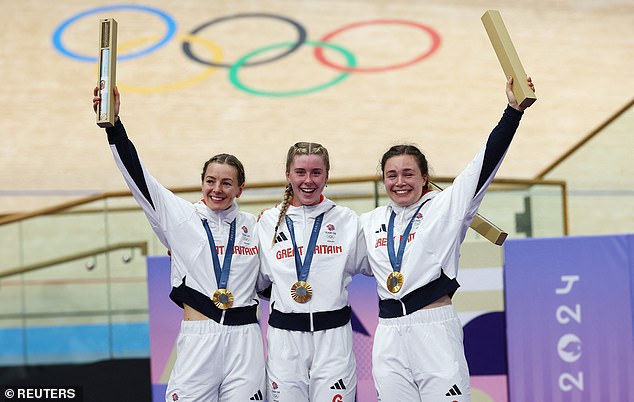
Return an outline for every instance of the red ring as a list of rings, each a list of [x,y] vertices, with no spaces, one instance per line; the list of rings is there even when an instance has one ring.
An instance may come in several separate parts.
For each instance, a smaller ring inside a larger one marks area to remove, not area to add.
[[[349,72],[363,72],[367,73],[376,72],[381,72],[406,67],[421,61],[436,51],[440,45],[441,40],[439,34],[431,28],[419,23],[405,20],[387,19],[374,20],[359,22],[347,25],[329,33],[320,39],[321,42],[327,42],[332,38],[340,33],[350,29],[362,26],[377,24],[394,24],[407,25],[419,28],[427,33],[431,36],[432,42],[431,47],[422,54],[411,60],[403,63],[381,67],[348,67],[337,65],[329,61],[325,58],[323,48],[317,46],[314,51],[315,57],[323,64],[340,71]]]

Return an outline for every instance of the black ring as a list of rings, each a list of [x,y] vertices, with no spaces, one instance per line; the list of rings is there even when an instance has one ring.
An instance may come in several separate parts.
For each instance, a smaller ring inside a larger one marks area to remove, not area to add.
[[[305,41],[307,36],[306,29],[298,22],[286,17],[272,14],[260,13],[241,13],[227,16],[212,20],[201,25],[190,32],[190,35],[195,35],[204,29],[214,24],[228,20],[240,18],[260,17],[276,19],[286,22],[294,26],[298,33],[298,37],[297,41],[294,45],[278,55],[273,57],[255,62],[246,63],[242,66],[253,66],[263,64],[277,60],[284,57],[298,49]],[[215,63],[201,59],[196,56],[192,53],[190,43],[184,40],[182,48],[187,57],[202,64],[210,66],[230,68],[232,64]]]

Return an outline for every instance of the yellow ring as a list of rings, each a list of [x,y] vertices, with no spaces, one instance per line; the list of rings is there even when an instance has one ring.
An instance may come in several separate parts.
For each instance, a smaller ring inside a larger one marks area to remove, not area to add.
[[[217,69],[215,66],[210,66],[201,73],[189,79],[166,85],[152,87],[136,86],[117,83],[117,86],[127,92],[146,93],[155,93],[181,89],[200,82],[204,80]],[[219,47],[210,41],[198,36],[183,34],[177,34],[176,37],[181,40],[190,42],[199,43],[208,49],[212,54],[214,62],[219,62],[223,61],[223,52]],[[139,45],[150,40],[156,40],[156,37],[143,38],[128,42],[118,46],[117,53],[123,52],[129,48]]]

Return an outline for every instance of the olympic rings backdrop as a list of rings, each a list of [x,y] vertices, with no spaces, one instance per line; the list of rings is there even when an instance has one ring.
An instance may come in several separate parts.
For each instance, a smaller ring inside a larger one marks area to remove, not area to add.
[[[62,0],[53,2],[3,1],[0,70],[5,78],[0,96],[3,113],[2,126],[1,212],[20,212],[56,205],[79,196],[126,188],[102,133],[96,125],[90,101],[97,76],[96,60],[99,18],[114,17],[119,21],[118,87],[122,89],[122,118],[148,170],[168,188],[197,185],[201,163],[215,153],[226,152],[239,156],[247,172],[247,184],[282,180],[285,152],[294,141],[309,140],[323,143],[330,151],[333,178],[374,175],[381,154],[393,143],[418,143],[429,157],[435,175],[449,177],[460,171],[478,149],[505,106],[504,77],[481,24],[482,3],[402,0],[320,1],[270,0],[266,2],[181,0],[177,2],[136,0],[130,4],[113,4],[104,0],[85,2]],[[548,2],[519,3],[491,0],[486,6],[501,9],[526,68],[538,85],[541,100],[528,112],[497,177],[530,179],[631,99],[633,78],[631,24],[632,12],[614,9],[614,2],[562,4],[555,8]],[[504,312],[501,280],[482,289],[483,277],[500,278],[501,266],[489,261],[461,268],[461,290],[454,299],[465,328],[465,340],[480,339],[469,332],[484,313],[495,323]],[[22,253],[13,241],[18,235],[6,240],[2,255],[10,266],[35,262],[60,254],[56,236],[47,236],[46,244],[35,244],[39,254]],[[506,376],[491,376],[472,366],[474,376],[491,382],[489,387],[472,380],[474,387],[497,401],[493,388],[505,395]],[[352,281],[351,302],[362,300],[365,293],[375,294],[368,283]],[[68,253],[90,249],[81,227],[76,240],[64,242]],[[369,364],[359,357],[359,379],[373,396]],[[372,334],[372,310],[353,307],[364,328]],[[358,331],[356,347],[368,356],[372,344]],[[595,155],[592,171],[611,165]],[[167,361],[173,346],[163,333],[166,343]],[[146,317],[134,318],[140,328],[147,324]],[[466,277],[481,287],[469,288]],[[168,302],[162,290],[156,296]],[[26,236],[39,229],[28,227]],[[156,374],[164,375],[165,363]]]
[[[378,19],[354,22],[341,27],[337,27],[317,40],[309,40],[306,27],[302,23],[287,16],[265,13],[247,13],[228,15],[204,22],[185,33],[178,33],[176,20],[166,12],[157,8],[146,6],[122,4],[88,9],[65,20],[55,29],[52,39],[53,45],[58,52],[79,62],[96,62],[96,56],[82,54],[71,49],[63,40],[64,32],[78,20],[115,11],[133,11],[146,13],[159,18],[166,27],[166,33],[160,37],[127,39],[120,27],[118,53],[118,61],[123,62],[159,51],[171,40],[181,40],[183,55],[195,63],[199,63],[208,67],[204,72],[186,80],[153,87],[119,83],[119,87],[130,92],[159,92],[175,90],[198,83],[208,78],[215,69],[228,69],[228,79],[235,88],[253,95],[275,97],[298,96],[320,91],[343,82],[352,73],[378,73],[405,68],[422,61],[431,56],[437,51],[441,42],[440,35],[431,27],[415,21],[395,19]],[[423,35],[429,43],[418,55],[410,60],[381,66],[359,66],[352,50],[344,48],[334,43],[337,36],[343,32],[375,25],[397,25],[411,28],[414,34]],[[306,87],[287,91],[275,91],[257,88],[240,78],[241,69],[275,62],[306,46],[312,46],[315,62],[333,69],[333,78],[324,83],[309,83]],[[236,60],[225,62],[222,49],[216,44],[200,35],[209,26],[235,21],[240,19],[264,19],[273,20],[291,26],[296,32],[296,37],[289,42],[275,43],[253,50]],[[338,64],[328,58],[324,49],[335,50],[345,58],[345,65]],[[200,43],[210,54],[199,55],[192,50],[192,43]],[[127,51],[140,45],[144,46],[139,50]],[[251,61],[256,56],[264,56],[256,61]]]
[[[485,5],[462,0],[456,2],[399,0],[265,1],[197,0],[71,1],[40,2],[4,0],[0,20],[3,25],[0,71],[5,78],[0,98],[3,113],[2,132],[20,134],[17,144],[12,134],[5,137],[1,184],[7,196],[0,198],[0,208],[9,213],[23,211],[31,202],[55,205],[81,194],[119,190],[122,186],[97,142],[87,144],[76,139],[95,128],[91,108],[84,108],[81,88],[94,88],[97,75],[96,62],[99,18],[113,17],[119,22],[117,80],[130,132],[162,134],[172,153],[170,159],[154,155],[161,143],[145,144],[145,136],[135,137],[147,163],[166,186],[184,185],[182,179],[198,169],[196,161],[205,159],[214,139],[232,138],[222,144],[223,151],[243,155],[250,181],[273,181],[280,177],[250,150],[249,134],[257,133],[273,159],[300,135],[333,147],[332,177],[363,176],[376,173],[377,155],[396,142],[416,143],[426,148],[437,176],[453,176],[473,154],[504,106],[504,76],[480,21]],[[550,103],[539,102],[540,118],[521,121],[528,135],[520,137],[499,172],[506,177],[533,178],[586,134],[631,99],[632,38],[628,31],[633,11],[614,9],[627,0],[608,1],[588,8],[571,1],[562,8],[580,8],[578,14],[550,6],[547,0],[521,4],[500,0],[490,0],[485,6],[501,10],[527,72],[534,76],[540,92]],[[45,198],[28,192],[40,193],[37,187],[49,150],[64,142],[67,152],[84,156],[88,147],[96,152],[80,161],[84,175],[48,175]],[[53,136],[41,135],[43,121],[47,127],[65,127]],[[591,106],[581,113],[567,105],[576,99]],[[580,94],[583,81],[592,77],[592,89]],[[87,179],[99,176],[100,183]]]
[[[64,35],[77,21],[115,11],[144,13],[156,19],[164,29],[163,35],[151,34],[130,38],[126,36],[124,26],[119,26],[118,61],[123,68],[127,62],[161,52],[171,41],[178,41],[184,58],[202,69],[198,74],[161,85],[150,86],[142,83],[118,81],[118,86],[126,92],[155,93],[180,90],[190,86],[198,85],[209,79],[226,79],[234,89],[249,95],[268,97],[286,97],[307,95],[346,83],[352,75],[364,75],[361,79],[372,80],[381,74],[396,74],[401,70],[423,62],[433,56],[441,45],[441,35],[431,26],[418,21],[402,19],[370,19],[350,22],[333,28],[316,38],[310,37],[308,28],[301,22],[288,16],[268,13],[243,13],[227,15],[203,21],[191,28],[180,27],[175,18],[167,12],[154,7],[134,5],[119,5],[89,9],[68,18],[56,27],[52,37],[52,44],[58,53],[79,63],[96,63],[96,57],[74,50],[72,45],[64,42]],[[152,354],[152,380],[155,397],[160,401],[171,367],[179,319],[178,312],[161,290],[165,287],[153,285],[158,273],[167,274],[170,266],[153,267],[155,263],[165,264],[165,258],[151,259],[148,269],[148,279],[152,285],[150,291],[150,330]],[[356,279],[349,289],[354,312],[352,321],[357,359],[359,387],[358,392],[359,400],[368,401],[376,398],[371,375],[371,348],[378,311],[375,293],[373,279]],[[397,27],[416,37],[419,44],[412,57],[404,60],[387,60],[383,65],[368,65],[361,63],[354,50],[336,41],[346,33],[377,27]],[[235,23],[240,20],[263,20],[287,26],[293,33],[287,40],[253,48],[231,60],[226,59],[226,51],[214,40],[203,34],[213,26]],[[305,76],[303,87],[280,90],[264,88],[249,82],[244,73],[248,69],[279,62],[303,48],[310,48],[313,62],[330,70],[330,78],[323,82],[314,82],[312,76]],[[265,332],[267,315],[266,304],[263,304],[262,325]]]

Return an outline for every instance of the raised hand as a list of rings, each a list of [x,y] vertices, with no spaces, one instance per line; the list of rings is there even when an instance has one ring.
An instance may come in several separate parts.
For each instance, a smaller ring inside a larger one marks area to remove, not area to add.
[[[114,103],[114,109],[115,121],[118,120],[119,113],[120,109],[120,94],[116,85],[113,89]],[[93,90],[93,110],[97,113],[98,106],[101,102],[101,98],[99,95],[99,87],[95,87]]]
[[[522,111],[531,105],[525,107],[521,107],[516,100],[512,90],[513,77],[509,75],[506,85],[506,92],[508,100],[509,106],[510,106],[519,111]],[[535,89],[534,85],[530,76],[528,76],[527,79],[528,85],[535,94]]]

